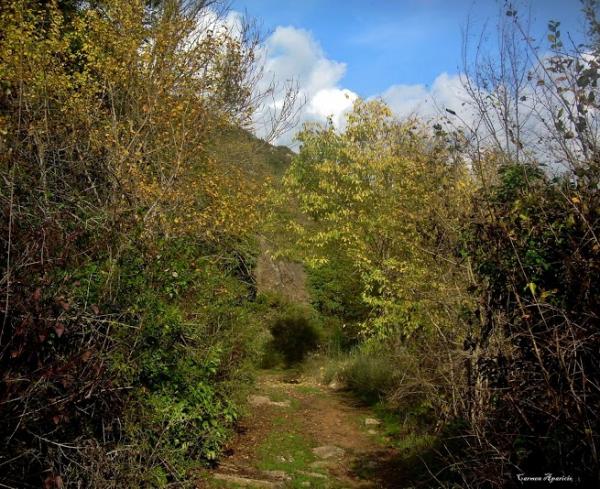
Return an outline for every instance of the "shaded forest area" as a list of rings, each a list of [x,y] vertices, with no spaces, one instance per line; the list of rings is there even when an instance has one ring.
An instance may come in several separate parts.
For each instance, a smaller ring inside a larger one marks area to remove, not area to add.
[[[570,486],[595,487],[600,481],[599,441],[600,371],[599,217],[600,211],[600,26],[597,2],[586,0],[579,5],[588,31],[585,43],[577,46],[560,34],[560,19],[550,21],[544,42],[531,39],[520,11],[504,3],[494,46],[465,44],[464,86],[469,98],[462,107],[448,108],[438,121],[398,120],[381,100],[357,100],[343,128],[308,123],[298,132],[299,153],[271,145],[251,135],[255,114],[280,89],[288,95],[270,120],[272,136],[290,126],[299,97],[292,87],[277,87],[262,80],[259,32],[249,23],[229,25],[220,2],[176,0],[11,0],[0,4],[0,187],[2,276],[0,290],[0,487],[195,487],[200,469],[217,465],[238,424],[258,369],[279,367],[317,371],[323,384],[335,383],[398,424],[394,437],[403,440],[405,467],[424,466],[413,486],[490,488],[521,487],[518,474],[570,476]],[[278,290],[257,290],[255,266],[291,260],[298,275],[306,274],[307,301]]]

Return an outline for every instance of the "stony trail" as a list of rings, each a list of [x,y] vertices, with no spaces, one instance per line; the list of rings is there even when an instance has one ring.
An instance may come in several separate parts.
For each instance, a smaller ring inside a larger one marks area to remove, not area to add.
[[[323,489],[360,488],[401,488],[410,486],[404,485],[395,460],[397,454],[384,435],[380,422],[370,410],[359,405],[347,394],[320,384],[309,378],[292,378],[284,372],[267,371],[261,374],[255,390],[249,397],[249,414],[243,421],[240,431],[227,453],[215,470],[206,472],[198,483],[198,488],[319,488]]]

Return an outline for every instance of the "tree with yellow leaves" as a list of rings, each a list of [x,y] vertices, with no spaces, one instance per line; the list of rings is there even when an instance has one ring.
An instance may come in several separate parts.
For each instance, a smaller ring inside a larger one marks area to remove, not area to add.
[[[253,317],[246,303],[252,295],[247,262],[253,251],[249,243],[260,222],[265,184],[242,158],[217,159],[209,149],[223,131],[248,125],[261,98],[255,87],[260,70],[255,54],[258,38],[245,23],[227,24],[216,2],[178,0],[11,1],[0,4],[0,249],[2,254],[0,340],[0,428],[0,486],[105,487],[115,476],[123,488],[183,479],[191,461],[214,460],[237,413],[219,383],[230,376],[253,345],[235,335],[252,334]]]
[[[307,257],[314,263],[326,261],[331,247],[341,250],[352,260],[360,274],[363,286],[363,299],[372,312],[364,325],[367,333],[389,337],[409,337],[417,330],[431,330],[441,309],[437,307],[440,295],[448,296],[456,278],[463,270],[452,257],[458,230],[457,223],[468,199],[469,179],[465,165],[457,159],[417,120],[399,121],[393,117],[388,107],[380,101],[358,101],[348,117],[346,129],[340,133],[332,126],[307,126],[299,136],[301,148],[285,179],[287,191],[298,203],[300,210],[306,219],[290,223],[290,227],[300,236]]]

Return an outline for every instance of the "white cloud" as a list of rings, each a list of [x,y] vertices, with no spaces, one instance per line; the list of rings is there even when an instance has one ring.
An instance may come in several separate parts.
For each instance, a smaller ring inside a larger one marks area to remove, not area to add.
[[[241,13],[233,10],[229,11],[224,14],[216,11],[211,8],[207,8],[202,10],[196,20],[196,24],[194,28],[188,36],[186,42],[189,47],[193,47],[200,41],[206,38],[209,31],[216,35],[220,36],[230,35],[234,37],[241,36],[243,29],[243,17]]]
[[[264,83],[274,82],[282,84],[293,80],[298,84],[300,98],[306,102],[298,115],[299,124],[309,121],[325,122],[330,116],[336,128],[344,129],[345,116],[351,109],[354,102],[358,97],[356,93],[340,85],[346,70],[346,64],[328,58],[319,44],[308,31],[290,26],[284,27],[279,26],[266,41],[262,53],[265,70]],[[402,118],[414,115],[426,119],[433,119],[444,113],[444,109],[449,108],[466,117],[463,103],[467,98],[459,76],[442,73],[434,81],[430,88],[422,84],[400,84],[391,86],[382,93],[375,96],[386,102],[397,116]],[[255,121],[258,134],[262,136],[268,133],[268,122],[272,113],[281,108],[283,92],[258,111]],[[295,130],[289,131],[275,140],[277,144],[291,145]]]
[[[266,41],[267,60],[265,68],[267,72],[271,72],[282,78],[288,79],[292,78],[296,79],[301,87],[307,94],[312,95],[322,88],[329,88],[338,83],[344,75],[346,68],[345,64],[327,59],[321,48],[308,31],[291,27],[278,27]]]
[[[434,81],[430,88],[422,84],[401,85],[393,85],[380,95],[398,117],[418,116],[427,119],[432,119],[444,113],[445,109],[453,110],[463,116],[464,114],[463,107],[468,98],[458,75],[450,75],[442,72]]]
[[[325,120],[331,116],[335,127],[342,128],[345,123],[345,115],[352,107],[354,102],[357,98],[357,94],[347,89],[331,88],[324,88],[315,93],[307,107],[305,112],[308,117],[318,120]]]
[[[294,136],[304,122],[312,121],[324,123],[330,118],[336,128],[344,130],[346,115],[359,95],[341,85],[346,69],[346,63],[329,59],[318,42],[309,31],[291,26],[278,26],[258,50],[258,59],[263,65],[263,74],[256,91],[268,94],[254,116],[254,124],[257,135],[264,138],[270,135],[272,122],[284,108],[284,96],[291,83],[295,83],[299,91],[297,100],[304,102],[297,115],[297,125],[275,139],[274,143],[292,145]],[[380,98],[388,104],[396,116],[402,118],[414,115],[426,119],[433,119],[447,108],[454,110],[470,122],[470,118],[465,116],[464,102],[467,98],[459,76],[442,73],[434,81],[430,88],[422,84],[396,84],[371,98]],[[195,30],[191,33],[189,42],[193,43],[203,38],[209,29],[218,34],[241,35],[244,21],[240,12],[229,11],[223,16],[210,9],[206,9]],[[280,87],[270,92],[271,86]]]
[[[312,121],[324,123],[329,117],[337,128],[343,130],[345,125],[345,117],[358,97],[356,93],[341,84],[346,71],[346,64],[329,58],[309,31],[289,26],[285,27],[279,26],[258,50],[264,66],[264,76],[258,88],[266,90],[272,82],[283,87],[292,80],[298,84],[299,98],[306,101],[298,115],[298,125],[276,138],[274,143],[294,146],[293,138],[302,123]],[[450,123],[466,131],[467,136],[476,137],[484,144],[505,144],[502,122],[491,108],[486,119],[482,119],[463,85],[466,75],[451,75],[445,72],[438,75],[430,86],[423,84],[394,84],[379,94],[374,94],[371,99],[378,98],[387,103],[395,115],[400,119],[415,116],[425,121],[447,117]],[[552,121],[548,114],[557,109],[553,100],[538,97],[545,88],[535,85],[523,89],[519,103],[519,138],[532,157],[538,158],[545,153],[556,151],[547,137],[548,129],[542,121]],[[256,133],[263,137],[269,133],[269,122],[273,114],[285,109],[283,104],[285,89],[273,93],[271,98],[258,110],[254,120]],[[238,14],[233,14],[223,22],[231,30],[241,23]],[[492,99],[486,91],[482,96],[483,104],[494,104]],[[600,133],[600,126],[594,126],[595,132]],[[540,71],[538,67],[533,67],[532,72]],[[535,91],[538,95],[537,103],[534,95]],[[543,72],[538,75],[544,79]],[[457,115],[449,114],[446,109]],[[560,156],[553,158],[558,161]]]
[[[293,137],[303,122],[314,121],[324,123],[330,116],[336,128],[343,129],[345,125],[345,117],[358,97],[356,93],[341,84],[346,71],[346,64],[328,58],[319,44],[309,31],[291,26],[279,26],[262,46],[260,54],[264,64],[264,76],[259,88],[266,89],[273,82],[283,87],[292,80],[298,85],[300,99],[306,102],[297,115],[299,125],[276,138],[275,143],[293,145]],[[416,116],[426,120],[434,119],[441,115],[447,115],[445,108],[453,110],[469,124],[473,119],[464,103],[468,98],[461,82],[460,76],[441,73],[429,87],[423,84],[399,84],[391,86],[381,94],[377,94],[370,98],[380,98],[389,105],[395,115],[401,118]],[[271,119],[282,107],[285,90],[281,89],[257,111],[255,118],[255,129],[258,135],[264,137],[269,133]]]
[[[308,31],[290,26],[286,27],[279,26],[266,41],[262,53],[264,63],[263,90],[271,81],[282,86],[292,81],[297,84],[299,91],[299,99],[306,102],[298,114],[298,124],[309,121],[325,122],[329,116],[337,127],[342,127],[344,120],[344,114],[350,110],[357,94],[338,85],[346,72],[346,64],[328,59],[318,43]],[[263,137],[269,130],[269,120],[274,111],[281,108],[283,100],[284,90],[282,90],[258,112],[255,119],[257,133]],[[278,144],[291,144],[295,131],[291,130],[274,141]]]

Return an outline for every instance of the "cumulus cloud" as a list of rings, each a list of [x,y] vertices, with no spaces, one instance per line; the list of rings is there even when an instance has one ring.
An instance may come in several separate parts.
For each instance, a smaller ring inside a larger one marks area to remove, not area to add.
[[[299,108],[296,118],[297,126],[277,136],[273,142],[293,146],[294,135],[303,123],[311,121],[324,123],[330,118],[336,128],[343,130],[346,117],[358,95],[341,84],[346,71],[346,64],[329,58],[318,42],[309,31],[291,26],[278,26],[258,49],[258,58],[263,67],[262,77],[256,88],[258,94],[267,94],[254,116],[254,129],[259,137],[271,136],[272,123],[285,108],[284,103],[286,93],[292,83],[297,87]],[[422,84],[399,84],[391,86],[381,94],[377,94],[370,98],[380,98],[389,105],[397,117],[417,116],[426,119],[434,119],[447,108],[457,111],[470,122],[463,109],[463,103],[467,98],[459,76],[442,73],[434,81],[430,87]],[[190,37],[196,40],[203,37],[209,29],[218,34],[242,35],[244,18],[239,12],[231,11],[222,16],[210,9],[206,9],[203,18],[199,20],[197,28]]]
[[[298,86],[300,99],[305,101],[298,114],[298,125],[277,137],[273,142],[294,147],[293,138],[302,123],[312,121],[324,123],[330,118],[336,128],[344,130],[345,117],[358,97],[356,93],[342,85],[347,64],[329,58],[309,31],[300,28],[279,26],[259,49],[264,68],[264,76],[258,88],[265,90],[273,83],[284,87],[263,104],[255,114],[255,131],[262,138],[269,134],[269,122],[275,114],[284,110],[285,84],[293,80]],[[517,144],[504,142],[512,137],[510,128],[508,138],[504,137],[504,122],[494,108],[493,99],[494,93],[482,92],[482,103],[490,108],[484,119],[478,111],[463,85],[465,75],[448,74],[444,72],[438,75],[430,85],[420,84],[396,84],[369,98],[384,100],[399,119],[414,116],[426,121],[447,117],[449,123],[464,130],[467,137],[476,137],[482,144]],[[519,114],[518,146],[523,145],[533,157],[540,159],[540,155],[554,151],[546,136],[549,130],[545,121],[554,121],[549,114],[558,110],[549,96],[544,96],[545,84],[524,87],[517,105]],[[239,22],[239,17],[233,15],[224,24],[232,30]],[[534,65],[531,71],[543,79],[545,71]],[[600,127],[593,126],[596,132],[600,134]]]
[[[287,81],[293,80],[298,84],[300,98],[306,102],[298,114],[299,125],[308,121],[325,122],[330,117],[335,127],[343,129],[346,115],[351,109],[354,102],[358,97],[356,93],[340,85],[346,70],[345,63],[329,59],[319,44],[308,31],[290,26],[286,27],[279,26],[266,41],[263,50],[265,72],[264,77],[265,81],[283,84]],[[430,88],[422,84],[397,84],[371,98],[380,98],[387,103],[397,117],[418,116],[425,119],[434,119],[447,108],[463,113],[463,103],[467,98],[459,76],[442,73],[434,81]],[[281,109],[283,92],[257,112],[256,128],[259,135],[264,136],[267,132],[268,121],[277,110]],[[279,144],[292,144],[294,130],[280,136],[275,142]]]
[[[268,38],[263,48],[264,69],[263,82],[283,86],[292,81],[297,84],[299,92],[299,100],[305,102],[297,115],[299,124],[309,121],[325,122],[330,116],[337,128],[343,125],[345,113],[350,110],[357,94],[339,85],[346,71],[346,64],[328,58],[319,44],[308,31],[290,26],[286,27],[279,26]],[[263,136],[268,133],[270,120],[273,114],[282,107],[285,90],[281,90],[273,99],[258,111],[256,117],[256,129],[259,135]],[[276,140],[276,144],[292,144],[293,131],[288,131]]]
[[[234,37],[241,37],[243,30],[244,20],[242,14],[233,10],[229,11],[224,14],[211,8],[206,8],[201,11],[196,21],[195,27],[188,36],[187,43],[189,47],[193,47],[198,42],[204,39],[209,31],[216,35],[230,35]]]
[[[465,113],[461,109],[468,98],[459,75],[450,75],[442,72],[434,81],[430,88],[422,84],[416,84],[408,85],[404,84],[394,85],[390,87],[380,95],[398,117],[417,116],[426,119],[433,119],[448,109],[458,112]]]
[[[348,89],[330,88],[324,88],[315,93],[306,109],[306,117],[322,121],[330,116],[335,127],[339,128],[343,127],[345,119],[345,115],[352,107],[354,102],[357,98],[356,94]]]
[[[305,102],[297,115],[298,124],[294,128],[276,138],[274,142],[280,144],[293,145],[293,136],[303,122],[313,121],[325,123],[330,117],[335,127],[343,130],[345,123],[345,116],[351,109],[359,95],[341,84],[346,71],[346,64],[329,58],[309,31],[300,28],[279,26],[267,39],[261,49],[261,55],[264,66],[262,86],[263,91],[271,83],[284,87],[293,80],[297,85],[299,92],[299,99]],[[448,115],[444,109],[454,110],[468,124],[474,120],[464,103],[468,98],[459,76],[441,72],[430,86],[422,84],[394,84],[380,94],[374,94],[372,98],[380,98],[389,105],[395,115],[401,118],[416,116],[426,120],[434,119],[442,115]],[[281,88],[280,92],[275,91],[271,99],[266,101],[255,115],[255,130],[259,136],[264,137],[269,134],[270,122],[282,108],[285,90]]]
[[[267,61],[265,67],[266,71],[273,73],[280,77],[296,79],[303,90],[308,94],[312,95],[324,88],[329,88],[336,85],[344,75],[346,68],[345,64],[327,59],[321,48],[308,31],[291,27],[278,27],[272,35],[266,40]]]

